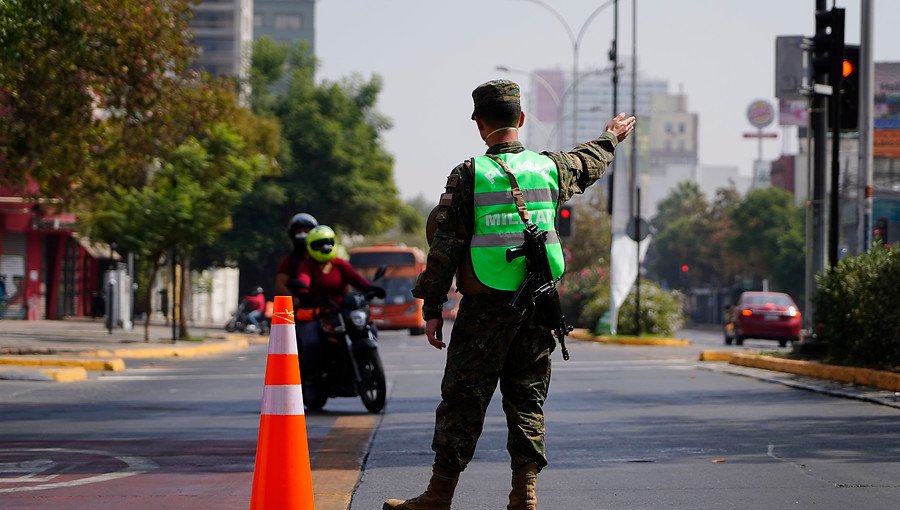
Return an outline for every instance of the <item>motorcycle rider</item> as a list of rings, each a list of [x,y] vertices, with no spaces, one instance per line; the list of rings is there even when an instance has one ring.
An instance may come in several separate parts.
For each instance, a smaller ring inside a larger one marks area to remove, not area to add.
[[[385,295],[384,289],[373,285],[358,273],[346,260],[336,257],[338,251],[335,232],[327,225],[319,225],[311,230],[305,240],[309,257],[299,263],[296,277],[286,285],[292,288],[301,308],[312,308],[320,305],[333,303],[339,306],[343,300],[345,288],[350,285],[365,293],[370,292],[375,296],[383,299]],[[310,376],[321,361],[322,347],[318,321],[310,321],[298,326],[298,332],[302,348],[300,359],[301,367],[301,378],[313,382]],[[304,383],[305,392],[309,385]]]
[[[260,317],[262,317],[266,302],[265,303],[264,288],[257,286],[251,295],[247,295],[242,298],[244,303],[247,319],[256,329],[256,331],[261,331],[262,328],[259,322]]]
[[[311,230],[319,225],[315,217],[307,213],[297,213],[290,219],[287,232],[292,244],[293,249],[291,253],[283,258],[280,262],[276,272],[275,283],[276,295],[293,295],[287,284],[289,280],[296,278],[298,267],[301,261],[309,257],[306,245],[306,237]],[[295,315],[295,321],[312,320],[311,313],[310,317],[306,318]],[[296,315],[298,306],[297,298],[294,297],[293,302]]]

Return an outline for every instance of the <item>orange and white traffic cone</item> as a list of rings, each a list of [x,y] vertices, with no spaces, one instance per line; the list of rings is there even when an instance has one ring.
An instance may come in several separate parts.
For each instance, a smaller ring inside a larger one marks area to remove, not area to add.
[[[314,501],[307,434],[303,403],[292,299],[288,296],[276,296],[268,346],[268,355],[250,507],[251,510],[314,510]]]

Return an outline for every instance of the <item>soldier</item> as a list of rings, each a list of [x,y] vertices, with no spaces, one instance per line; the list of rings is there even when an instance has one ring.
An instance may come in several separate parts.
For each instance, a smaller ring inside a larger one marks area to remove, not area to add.
[[[491,397],[499,381],[508,427],[507,447],[511,457],[512,481],[508,509],[536,509],[535,483],[537,474],[547,463],[544,451],[544,419],[542,407],[547,395],[551,369],[550,355],[556,345],[549,329],[532,322],[532,310],[518,311],[509,306],[511,295],[524,276],[524,265],[506,263],[505,250],[521,243],[523,226],[506,172],[514,173],[532,221],[549,232],[547,250],[554,275],[563,273],[563,256],[553,224],[558,206],[584,190],[602,176],[613,159],[615,147],[633,131],[636,119],[621,113],[608,123],[606,132],[568,152],[531,152],[518,141],[518,130],[524,123],[518,84],[505,80],[494,80],[478,86],[472,93],[474,104],[473,119],[488,149],[486,155],[472,158],[456,167],[447,179],[446,190],[429,219],[430,248],[426,269],[420,276],[412,295],[423,299],[427,341],[437,349],[444,349],[442,309],[455,274],[462,299],[450,339],[432,445],[435,455],[432,476],[424,494],[408,500],[387,500],[382,509],[419,510],[449,510],[458,478],[472,458]]]

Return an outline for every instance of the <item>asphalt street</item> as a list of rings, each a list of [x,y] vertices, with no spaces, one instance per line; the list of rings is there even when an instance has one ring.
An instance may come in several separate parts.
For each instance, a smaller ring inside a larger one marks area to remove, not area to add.
[[[553,380],[547,405],[547,449],[550,463],[537,481],[541,509],[725,509],[844,508],[895,509],[900,493],[900,409],[808,391],[709,369],[713,364],[696,361],[700,349],[725,349],[718,332],[690,331],[691,347],[636,347],[569,341],[572,359],[566,363],[555,352]],[[258,343],[245,350],[205,358],[129,361],[125,372],[91,376],[87,381],[68,384],[0,380],[0,509],[219,509],[248,508],[267,346]],[[381,348],[389,383],[389,399],[384,415],[369,415],[357,398],[330,400],[324,412],[306,415],[318,509],[379,509],[384,499],[417,495],[425,486],[432,459],[430,444],[445,353],[429,347],[423,338],[399,332],[382,332]],[[499,392],[491,406],[474,461],[462,477],[454,509],[504,509],[510,476]],[[745,348],[779,349],[773,342],[748,343]],[[352,483],[337,489],[334,481],[351,472]]]

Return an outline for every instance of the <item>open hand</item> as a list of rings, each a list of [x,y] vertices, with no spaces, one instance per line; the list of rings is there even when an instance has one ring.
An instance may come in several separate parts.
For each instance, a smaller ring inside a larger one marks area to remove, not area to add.
[[[634,129],[636,122],[636,118],[632,116],[626,118],[626,115],[623,111],[613,118],[607,125],[606,129],[617,137],[618,142],[621,142],[627,138]]]

